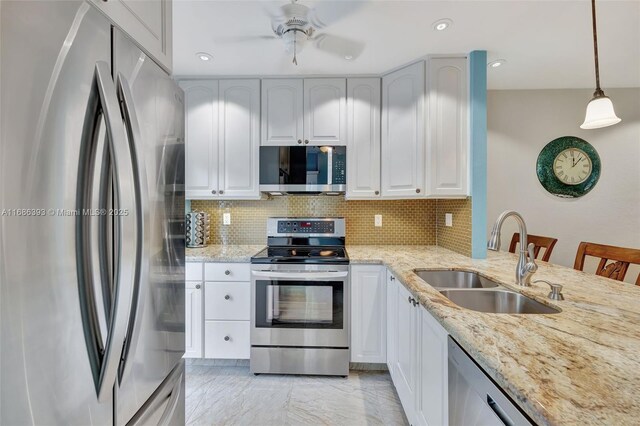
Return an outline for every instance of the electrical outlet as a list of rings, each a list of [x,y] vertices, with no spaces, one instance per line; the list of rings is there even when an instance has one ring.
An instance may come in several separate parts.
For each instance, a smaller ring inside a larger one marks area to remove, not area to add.
[[[450,227],[454,226],[453,225],[452,220],[452,213],[445,213],[445,226]]]
[[[374,216],[374,223],[375,227],[382,227],[382,215],[378,214],[377,214],[375,215]]]
[[[231,223],[231,216],[229,212],[225,212],[224,214],[223,212],[223,225],[230,225]]]

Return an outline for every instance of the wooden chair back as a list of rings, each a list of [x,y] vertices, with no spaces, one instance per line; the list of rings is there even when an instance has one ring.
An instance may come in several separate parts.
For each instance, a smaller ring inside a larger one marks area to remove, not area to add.
[[[620,281],[624,280],[627,271],[630,264],[640,264],[640,249],[627,248],[586,242],[581,242],[578,248],[574,265],[574,269],[582,271],[583,270],[586,256],[591,256],[601,258],[595,274],[606,277]],[[640,273],[636,280],[635,284],[640,286]]]
[[[537,259],[542,248],[546,248],[544,254],[541,260],[544,261],[549,261],[552,252],[555,245],[558,240],[555,238],[527,234],[528,243],[533,243],[535,247],[534,248],[534,255],[536,259]],[[519,233],[515,232],[513,235],[508,252],[515,253],[516,247],[519,242],[520,242]]]

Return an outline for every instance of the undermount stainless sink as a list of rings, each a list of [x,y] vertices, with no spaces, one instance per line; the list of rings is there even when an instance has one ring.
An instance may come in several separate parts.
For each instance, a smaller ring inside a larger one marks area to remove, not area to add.
[[[414,273],[435,288],[456,288],[461,289],[484,288],[494,288],[499,286],[499,284],[482,276],[475,272],[469,271],[443,270],[414,270]]]
[[[485,290],[481,289],[475,290],[451,289],[453,290],[442,290],[439,292],[457,305],[464,308],[476,311],[488,313],[521,314],[553,314],[561,312],[560,310],[536,301],[535,300],[516,292],[501,289],[493,290]]]

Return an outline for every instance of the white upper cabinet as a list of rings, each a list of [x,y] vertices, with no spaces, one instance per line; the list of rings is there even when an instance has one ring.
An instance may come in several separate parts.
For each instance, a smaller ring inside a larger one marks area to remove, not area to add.
[[[200,81],[184,81],[179,83],[185,93],[185,148],[186,152],[185,187],[187,199],[202,199],[211,198],[217,193],[218,181],[218,80],[202,80]]]
[[[185,92],[185,135],[186,155],[185,182],[187,199],[259,199],[259,151],[260,81],[255,79],[239,79],[237,80],[214,80],[184,81],[179,84]]]
[[[262,116],[262,134],[261,145],[297,145],[303,142],[303,79],[262,79],[262,106],[261,110]]]
[[[172,0],[91,0],[93,4],[112,20],[114,24],[125,32],[151,56],[170,73],[172,68]]]
[[[304,143],[311,145],[346,145],[347,122],[346,93],[346,78],[320,78],[316,79],[304,79]]]
[[[436,197],[459,196],[465,196],[469,194],[468,153],[469,142],[468,129],[468,83],[467,62],[466,58],[431,58],[428,63],[428,74],[427,97],[428,101],[427,172],[427,179],[428,195]]]
[[[381,182],[382,196],[389,198],[412,198],[424,196],[425,172],[425,126],[424,103],[425,63],[422,61],[385,75],[382,80],[382,143]]]
[[[381,82],[379,78],[349,78],[347,82],[347,185],[346,199],[373,199],[380,198],[380,128]]]
[[[219,101],[218,105],[219,115],[219,189],[218,194],[224,198],[259,198],[259,150],[260,138],[259,134],[260,106],[260,81],[256,79],[219,80]]]
[[[387,294],[386,283],[386,267],[379,265],[351,265],[351,362],[364,363],[386,363],[386,340],[386,298]]]

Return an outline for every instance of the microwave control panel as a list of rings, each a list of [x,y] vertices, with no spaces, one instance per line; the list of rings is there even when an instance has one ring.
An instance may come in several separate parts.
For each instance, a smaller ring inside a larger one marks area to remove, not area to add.
[[[280,233],[292,233],[325,234],[333,234],[335,231],[335,226],[333,221],[309,221],[287,220],[278,221],[277,232]]]

